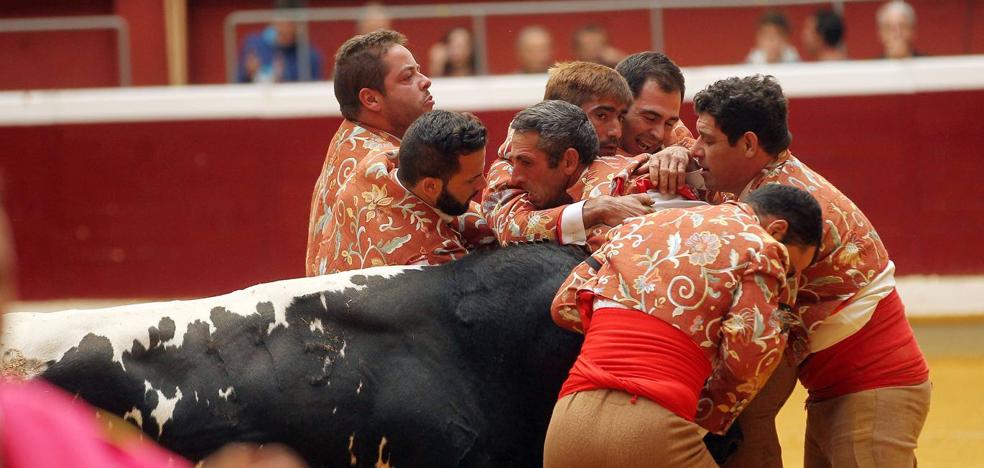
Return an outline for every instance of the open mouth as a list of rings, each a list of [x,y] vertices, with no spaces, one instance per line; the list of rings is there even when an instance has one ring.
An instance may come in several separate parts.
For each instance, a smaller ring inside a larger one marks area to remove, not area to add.
[[[650,152],[653,150],[659,149],[659,145],[642,139],[638,139],[637,144],[643,152]]]

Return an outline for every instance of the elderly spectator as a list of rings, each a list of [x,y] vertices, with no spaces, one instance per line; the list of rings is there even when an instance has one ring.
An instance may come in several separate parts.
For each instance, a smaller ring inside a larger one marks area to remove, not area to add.
[[[894,0],[884,4],[879,9],[876,16],[879,36],[883,46],[882,58],[898,59],[903,58],[916,57],[924,55],[914,48],[916,17],[913,7],[904,1],[900,0]]]
[[[831,9],[820,9],[806,19],[802,32],[802,42],[805,55],[812,60],[820,61],[841,60],[847,59],[843,41],[845,29],[841,16]]]
[[[537,25],[532,25],[521,30],[516,41],[516,51],[519,64],[518,73],[546,73],[554,61],[553,55],[552,36],[544,27]]]
[[[575,60],[597,63],[613,68],[617,65],[625,55],[622,51],[610,45],[606,29],[596,24],[589,24],[580,28],[574,32],[572,43]]]

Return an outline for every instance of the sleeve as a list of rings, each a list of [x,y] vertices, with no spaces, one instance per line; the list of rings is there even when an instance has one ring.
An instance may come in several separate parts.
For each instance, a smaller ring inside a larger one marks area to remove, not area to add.
[[[500,157],[490,168],[487,178],[488,184],[483,194],[482,210],[489,227],[502,245],[515,243],[545,241],[556,242],[560,236],[558,232],[563,211],[566,205],[544,210],[537,210],[528,199],[524,190],[508,186],[511,176],[511,166],[507,160]]]
[[[477,202],[471,201],[467,212],[454,218],[451,225],[460,233],[462,241],[469,251],[482,247],[496,244],[497,240],[495,235],[482,213],[481,207]]]
[[[669,139],[669,145],[679,145],[691,150],[696,142],[691,131],[685,125],[682,120],[678,120],[670,132]]]
[[[555,296],[551,305],[551,315],[555,323],[562,328],[580,333],[584,333],[581,314],[582,307],[590,307],[591,303],[585,304],[586,300],[590,300],[593,296],[589,293],[584,295],[582,289],[588,287],[599,271],[592,266],[592,262],[600,266],[605,260],[604,255],[596,252],[591,258],[577,265],[564,281]]]
[[[786,342],[786,336],[777,308],[785,287],[785,270],[779,245],[771,244],[765,248],[770,252],[757,255],[743,273],[740,285],[735,292],[731,308],[723,317],[720,327],[721,339],[717,357],[712,365],[712,372],[705,385],[698,404],[697,423],[709,431],[718,434],[723,434],[764,385],[780,361]]]

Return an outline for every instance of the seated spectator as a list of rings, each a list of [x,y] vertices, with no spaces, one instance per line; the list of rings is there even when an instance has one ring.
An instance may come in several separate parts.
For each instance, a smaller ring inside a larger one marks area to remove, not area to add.
[[[365,11],[356,26],[357,34],[364,34],[379,30],[387,29],[392,29],[391,20],[387,14],[382,4],[377,1],[368,1],[365,6]]]
[[[308,73],[302,74],[298,56],[299,52],[297,44],[297,26],[293,21],[279,20],[274,22],[259,33],[253,34],[247,37],[240,55],[237,81],[241,83],[254,82],[278,82],[311,81],[322,79],[323,70],[321,52],[310,46],[307,59]]]
[[[788,19],[780,12],[771,10],[764,13],[760,19],[756,35],[756,47],[751,50],[746,59],[746,63],[755,64],[799,62],[800,58],[795,48],[789,44],[788,38],[790,29]]]
[[[877,22],[880,40],[883,46],[882,58],[896,59],[922,56],[923,54],[916,50],[914,46],[916,22],[916,16],[913,7],[904,1],[900,0],[893,0],[882,5],[877,12]]]
[[[610,45],[608,41],[608,35],[606,29],[596,24],[589,24],[576,30],[573,36],[573,50],[576,60],[597,63],[613,68],[624,58],[625,54],[620,50]]]
[[[440,42],[433,45],[430,50],[429,76],[433,77],[448,76],[471,76],[477,74],[476,57],[472,33],[469,29],[462,27],[455,27],[448,31]]]
[[[843,42],[845,27],[840,15],[831,9],[820,9],[806,19],[802,32],[802,42],[805,54],[812,60],[818,61],[847,60]]]
[[[522,29],[517,37],[516,46],[517,59],[519,63],[519,68],[516,73],[546,73],[554,61],[552,46],[552,36],[544,27],[537,25],[533,25]]]

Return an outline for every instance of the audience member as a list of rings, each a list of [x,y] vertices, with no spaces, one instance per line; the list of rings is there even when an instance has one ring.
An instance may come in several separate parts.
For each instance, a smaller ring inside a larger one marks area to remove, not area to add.
[[[429,73],[431,77],[448,76],[469,76],[477,74],[476,53],[472,34],[469,29],[462,27],[455,27],[447,32],[441,41],[432,46],[429,53],[430,60]]]
[[[610,45],[606,29],[596,24],[588,24],[576,30],[573,36],[572,44],[575,60],[598,63],[613,68],[626,55],[622,51]]]
[[[553,55],[552,36],[544,27],[537,25],[532,25],[521,30],[516,41],[516,53],[519,64],[518,73],[546,73],[554,61]]]
[[[805,55],[812,60],[820,61],[843,60],[847,59],[843,41],[845,27],[840,15],[831,9],[827,8],[818,10],[805,20],[801,37]]]
[[[787,18],[780,12],[773,10],[768,10],[760,17],[756,37],[756,47],[751,50],[746,59],[746,63],[757,64],[798,62],[800,58],[795,48],[789,44],[788,39],[790,28]]]
[[[916,34],[916,16],[913,7],[902,0],[893,0],[882,5],[877,12],[877,22],[879,37],[883,46],[882,58],[894,59],[916,57],[924,55],[915,49],[914,42]]]
[[[376,1],[371,1],[366,3],[364,12],[357,24],[357,34],[365,34],[379,30],[386,30],[391,29],[391,20],[380,2]]]
[[[263,82],[267,83],[278,82],[310,81],[323,79],[323,61],[320,51],[313,47],[309,47],[306,63],[308,69],[302,73],[303,65],[300,61],[297,37],[297,23],[286,20],[277,20],[260,32],[247,37],[240,55],[237,81],[241,83],[254,82]]]

